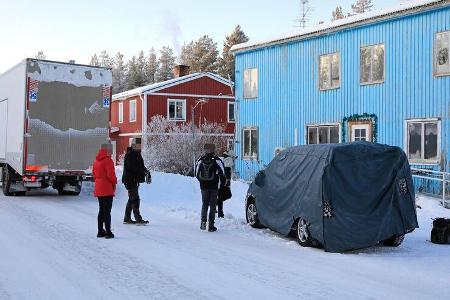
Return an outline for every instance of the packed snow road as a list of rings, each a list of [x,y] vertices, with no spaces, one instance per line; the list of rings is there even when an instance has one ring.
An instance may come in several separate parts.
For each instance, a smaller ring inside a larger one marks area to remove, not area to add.
[[[428,241],[432,217],[450,216],[450,211],[440,208],[434,199],[420,198],[422,209],[418,211],[421,228],[406,237],[405,243],[398,248],[375,247],[345,254],[331,254],[319,249],[302,248],[293,240],[287,239],[267,230],[255,230],[245,225],[243,203],[246,187],[243,183],[233,183],[233,198],[225,203],[226,218],[218,222],[218,232],[210,233],[199,230],[200,195],[197,183],[191,178],[165,174],[154,174],[153,185],[142,187],[142,214],[150,219],[150,226],[122,225],[126,196],[125,192],[120,186],[112,210],[114,240],[96,239],[96,218],[98,203],[90,194],[91,186],[85,186],[81,197],[61,197],[51,190],[40,191],[25,197],[0,197],[0,299],[330,299],[380,299],[385,298],[408,299],[434,299],[447,297],[450,278],[450,247],[434,245]]]

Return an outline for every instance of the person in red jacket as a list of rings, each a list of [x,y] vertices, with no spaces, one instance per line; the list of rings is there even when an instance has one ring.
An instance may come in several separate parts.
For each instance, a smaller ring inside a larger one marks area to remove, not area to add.
[[[112,144],[104,144],[99,151],[93,164],[93,176],[95,184],[94,196],[98,198],[99,203],[98,224],[98,232],[97,237],[114,238],[114,235],[111,231],[111,210],[117,182],[117,177],[116,179],[114,164],[111,158],[112,150]]]

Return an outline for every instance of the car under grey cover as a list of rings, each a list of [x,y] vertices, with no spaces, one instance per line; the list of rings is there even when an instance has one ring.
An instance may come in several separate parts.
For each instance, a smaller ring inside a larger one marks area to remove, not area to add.
[[[284,235],[288,235],[295,221],[300,217],[308,222],[308,231],[313,238],[323,245],[326,251],[337,252],[368,247],[376,244],[393,236],[408,233],[418,227],[414,188],[409,164],[405,153],[398,147],[365,142],[358,142],[349,144],[310,145],[288,148],[275,157],[265,170],[259,173],[249,189],[249,194],[255,198],[259,221],[264,225]]]

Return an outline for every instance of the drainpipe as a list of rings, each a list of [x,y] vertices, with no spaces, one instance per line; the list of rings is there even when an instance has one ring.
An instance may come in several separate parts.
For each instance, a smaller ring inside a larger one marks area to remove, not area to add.
[[[142,104],[142,124],[142,128],[141,130],[143,138],[144,134],[147,124],[147,113],[148,115],[147,108],[147,94],[145,93],[143,94],[141,94],[140,97]]]

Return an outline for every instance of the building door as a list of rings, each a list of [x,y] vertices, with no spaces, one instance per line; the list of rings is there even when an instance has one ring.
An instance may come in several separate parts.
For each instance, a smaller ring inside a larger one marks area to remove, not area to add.
[[[351,136],[350,142],[358,141],[365,141],[372,142],[372,136],[371,123],[365,123],[359,122],[357,123],[351,123],[349,124]]]

